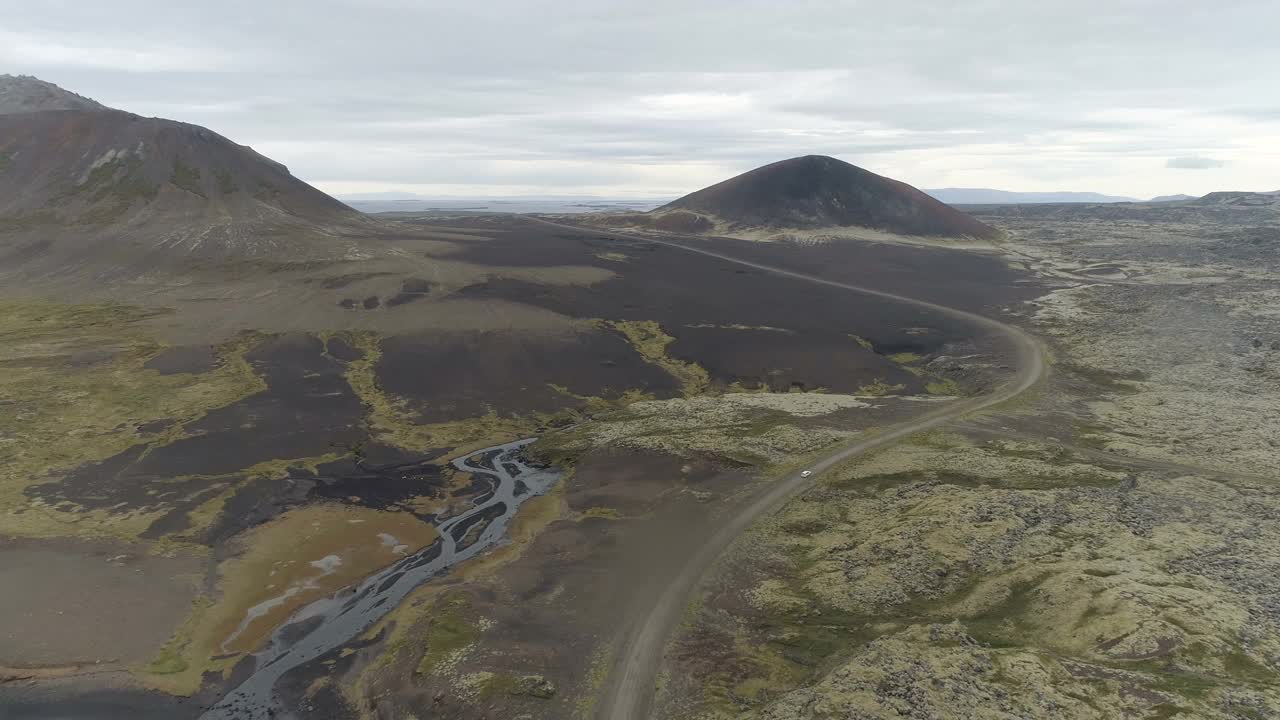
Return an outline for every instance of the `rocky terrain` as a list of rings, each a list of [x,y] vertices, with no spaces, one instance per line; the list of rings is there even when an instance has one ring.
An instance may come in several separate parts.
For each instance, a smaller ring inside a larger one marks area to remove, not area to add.
[[[1280,461],[1280,378],[1272,370],[1280,354],[1274,311],[1276,214],[1264,203],[1176,203],[1165,212],[1149,206],[1053,206],[988,208],[978,217],[1007,230],[1006,257],[1059,287],[1021,309],[1023,323],[1048,339],[1055,360],[1052,378],[1036,397],[851,463],[746,537],[691,612],[673,647],[662,708],[665,717],[849,718],[854,717],[1144,717],[1263,718],[1280,714],[1280,615],[1269,590],[1280,578],[1275,519],[1280,513],[1274,469]]]
[[[55,85],[30,76],[2,74],[0,78],[0,114],[7,114],[56,110],[101,110],[106,108],[98,102],[63,89]]]

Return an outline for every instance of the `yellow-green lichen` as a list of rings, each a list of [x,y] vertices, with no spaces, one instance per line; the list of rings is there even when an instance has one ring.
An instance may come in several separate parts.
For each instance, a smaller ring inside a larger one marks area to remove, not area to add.
[[[874,351],[873,344],[868,340],[860,336],[851,334],[847,336],[864,349]]]
[[[948,378],[941,378],[925,383],[926,390],[929,394],[938,395],[954,396],[962,394],[963,390],[955,380]]]
[[[479,639],[480,631],[469,611],[469,604],[462,598],[445,599],[435,605],[435,612],[431,615],[426,629],[425,648],[415,670],[418,674],[432,675],[447,667],[455,657]]]
[[[68,305],[37,301],[0,301],[0,404],[7,410],[0,414],[0,533],[30,536],[90,536],[134,537],[154,520],[153,514],[132,514],[99,510],[71,513],[33,503],[23,492],[29,485],[57,480],[58,473],[88,462],[101,461],[142,442],[167,443],[184,436],[181,424],[261,390],[264,386],[243,355],[257,340],[247,334],[217,348],[221,363],[208,372],[162,374],[144,366],[165,348],[149,334],[144,322],[165,312],[121,305]],[[154,430],[141,430],[159,419],[177,422]]]
[[[882,378],[878,378],[868,384],[863,385],[858,388],[857,394],[871,396],[881,396],[899,392],[906,387],[902,384],[887,384]]]
[[[667,334],[657,322],[649,320],[637,321],[617,320],[619,321],[602,321],[603,325],[624,335],[639,354],[647,361],[664,369],[681,383],[685,397],[706,393],[710,385],[710,377],[706,370],[695,363],[675,359],[668,354],[668,346],[674,341],[673,337]]]

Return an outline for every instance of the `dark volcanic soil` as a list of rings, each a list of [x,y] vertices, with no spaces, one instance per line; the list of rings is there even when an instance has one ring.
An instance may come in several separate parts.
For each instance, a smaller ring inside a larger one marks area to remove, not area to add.
[[[520,281],[495,279],[462,289],[462,297],[505,299],[538,305],[573,317],[655,321],[675,340],[667,350],[674,357],[704,366],[718,384],[766,382],[775,389],[823,387],[833,391],[852,391],[878,379],[918,391],[919,381],[885,356],[903,351],[927,355],[971,336],[971,329],[950,317],[868,295],[860,300],[845,291],[755,270],[652,243],[586,230],[578,232],[516,219],[506,222],[514,229],[481,245],[469,246],[462,256],[477,263],[516,258],[529,265],[593,264],[614,271],[616,278],[590,286],[542,286]],[[742,250],[758,253],[753,259],[785,265],[893,291],[926,287],[925,298],[965,306],[1007,301],[1025,290],[1013,284],[1016,276],[995,259],[928,249],[846,242],[814,248],[716,240],[704,240],[727,252]],[[600,259],[605,252],[623,256],[624,262]],[[864,348],[850,336],[866,339],[874,350]]]
[[[670,347],[671,354],[679,358],[696,358],[715,380],[725,383],[739,382],[749,387],[766,386],[774,391],[829,389],[834,390],[856,390],[860,379],[873,377],[889,384],[901,384],[919,390],[919,380],[916,376],[851,342],[848,336],[835,333],[810,334],[796,341],[791,333],[774,330],[741,329],[711,326],[687,326],[673,329],[678,338]],[[929,351],[935,348],[931,342],[913,343],[909,345],[897,345],[900,349],[880,348],[881,352]],[[802,347],[794,349],[787,347],[794,342]]]
[[[201,712],[201,701],[196,698],[177,697],[151,691],[106,689],[79,693],[69,696],[59,691],[57,687],[32,686],[0,691],[0,720],[111,720],[127,718],[131,720],[194,720]]]
[[[219,359],[214,347],[204,345],[175,347],[168,349],[149,360],[144,366],[147,369],[155,370],[161,374],[189,373],[196,374],[211,371],[219,365]]]
[[[1009,304],[1043,295],[1043,289],[1033,278],[1008,266],[994,254],[940,247],[840,241],[801,245],[788,242],[763,243],[729,238],[686,238],[682,241],[742,259],[928,301],[949,307],[979,312],[993,312]]]
[[[679,393],[675,379],[655,365],[647,364],[620,334],[600,330],[559,337],[520,333],[437,333],[392,337],[383,342],[383,356],[376,369],[383,389],[409,400],[423,422],[435,422],[455,418],[482,415],[492,409],[504,413],[550,412],[583,404],[576,396],[617,397],[631,387],[666,398]],[[567,388],[569,395],[553,386]]]
[[[993,238],[999,235],[996,230],[902,182],[881,176],[831,157],[812,155],[772,163],[687,195],[660,208],[656,212],[680,210],[712,216],[737,227],[794,228],[866,227],[904,235]]]

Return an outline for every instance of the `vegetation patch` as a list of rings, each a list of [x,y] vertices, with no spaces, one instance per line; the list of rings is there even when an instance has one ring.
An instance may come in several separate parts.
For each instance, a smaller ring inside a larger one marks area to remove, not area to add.
[[[408,513],[379,511],[334,503],[322,503],[295,509],[236,538],[232,550],[237,554],[219,565],[217,600],[202,599],[196,605],[190,618],[153,662],[139,671],[145,681],[150,674],[168,676],[155,682],[168,690],[188,694],[199,687],[203,672],[227,670],[242,654],[255,651],[283,621],[304,605],[341,589],[430,544],[438,536],[434,528]]]
[[[152,677],[154,684],[174,694],[188,695],[198,689],[198,685],[192,686],[188,679],[181,676],[191,668],[186,658],[192,639],[192,631],[212,604],[208,597],[200,596],[194,601],[191,614],[170,640],[163,646],[152,661],[134,671],[140,674]]]
[[[361,675],[361,685],[368,687],[374,680],[376,672],[390,669],[410,674],[456,677],[459,664],[464,660],[468,649],[491,622],[475,614],[464,595],[437,584],[427,583],[418,588],[363,636],[367,641],[387,633],[387,640],[376,661]],[[452,577],[468,582],[490,575],[496,569],[518,558],[531,541],[549,525],[565,516],[564,488],[572,474],[571,468],[548,494],[526,500],[507,531],[509,542],[453,569]],[[431,626],[440,631],[433,640]],[[443,621],[438,627],[434,625],[442,616]]]
[[[963,394],[963,389],[955,380],[948,378],[941,378],[943,379],[932,380],[926,383],[925,387],[927,392],[934,395],[955,396]]]
[[[254,198],[264,202],[270,202],[280,195],[281,190],[273,184],[262,179],[254,193]]]
[[[844,407],[868,407],[865,402],[848,395],[743,393],[636,402],[616,412],[595,418],[590,423],[546,435],[534,448],[542,457],[562,463],[575,461],[580,454],[593,447],[618,446],[672,453],[676,455],[715,457],[735,464],[757,466],[792,459],[854,436],[856,432],[818,425],[800,427],[796,420],[802,417],[823,415]]]
[[[479,700],[486,701],[502,696],[528,697],[546,700],[555,696],[557,689],[553,682],[540,675],[522,675],[500,674],[489,672],[479,672],[464,678],[474,689]]]
[[[437,602],[426,626],[425,649],[416,666],[415,672],[424,675],[434,675],[456,663],[458,656],[478,640],[481,632],[465,599],[460,597],[444,598]]]
[[[940,717],[970,717],[1000,696],[1023,703],[1031,687],[1054,696],[1057,707],[1118,717],[1138,697],[1153,707],[1183,708],[1199,717],[1229,717],[1215,712],[1221,697],[1263,691],[1260,707],[1279,708],[1278,669],[1261,660],[1280,647],[1276,632],[1254,630],[1249,608],[1259,601],[1187,562],[1171,568],[1164,558],[1213,542],[1181,525],[1186,501],[1230,535],[1239,507],[1193,481],[1121,485],[1124,475],[1073,460],[1057,448],[1012,440],[975,447],[960,437],[934,435],[851,462],[744,538],[732,561],[738,573],[755,578],[749,608],[711,603],[696,627],[726,627],[726,612],[742,631],[698,650],[699,656],[732,651],[691,682],[706,689],[699,706],[709,718],[765,715],[772,719],[811,717],[800,710],[817,702],[883,717],[903,691],[911,693]],[[1045,708],[1021,704],[1019,717],[1048,718],[1062,716]],[[1256,644],[1244,652],[1234,638],[1248,632]],[[1128,508],[1142,508],[1145,519],[1136,526]]]
[[[685,396],[690,397],[705,393],[710,385],[710,377],[706,370],[695,363],[678,360],[668,355],[667,348],[675,339],[666,333],[657,322],[648,320],[642,321],[620,321],[601,321],[602,326],[612,329],[624,335],[640,355],[647,361],[664,369],[680,382]]]
[[[183,436],[182,423],[261,390],[264,386],[243,356],[256,340],[247,335],[218,347],[221,365],[203,374],[162,374],[145,368],[147,361],[164,350],[143,326],[145,321],[165,312],[122,305],[66,305],[35,301],[0,301],[0,408],[0,525],[0,530],[10,535],[136,538],[157,517],[153,514],[47,506],[24,495],[27,486],[56,480],[59,472],[112,457],[142,442],[169,442]]]
[[[219,169],[215,171],[215,178],[219,192],[224,195],[234,194],[239,189],[234,180],[232,175],[227,169]]]
[[[889,384],[884,382],[882,378],[878,378],[871,383],[860,386],[856,394],[871,396],[882,396],[899,392],[906,388],[904,384]]]
[[[602,519],[615,520],[623,519],[621,512],[614,508],[599,506],[593,506],[582,511],[579,516],[585,519],[598,518]]]
[[[170,181],[175,186],[183,190],[203,198],[206,197],[202,184],[202,178],[199,169],[185,164],[179,159],[175,159]]]
[[[154,200],[159,191],[159,186],[145,177],[141,157],[128,153],[115,156],[95,166],[81,184],[72,187],[62,195],[64,199],[77,197],[86,198],[98,205],[80,216],[80,221],[87,223],[107,223],[117,219],[138,202]]]
[[[609,643],[602,643],[593,654],[591,663],[582,684],[575,707],[574,717],[580,720],[586,720],[593,717],[599,692],[603,687],[607,679],[612,665],[611,660],[613,656],[613,645]]]

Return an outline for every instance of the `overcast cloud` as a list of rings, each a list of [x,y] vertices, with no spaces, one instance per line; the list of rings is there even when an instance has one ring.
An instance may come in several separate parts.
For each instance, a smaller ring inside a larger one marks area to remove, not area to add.
[[[1179,169],[1191,169],[1200,170],[1224,167],[1225,162],[1214,158],[1198,157],[1176,157],[1168,160],[1165,167]]]
[[[841,2],[730,0],[619,2],[563,0],[489,0],[465,3],[368,0],[21,2],[0,1],[0,72],[33,74],[118,108],[205,125],[287,164],[298,176],[332,193],[407,190],[430,194],[599,194],[613,196],[674,196],[763,163],[805,153],[829,154],[921,187],[987,187],[1029,191],[1082,190],[1137,196],[1230,189],[1280,189],[1280,4],[1274,1],[1086,0],[1071,3],[1010,0]]]

